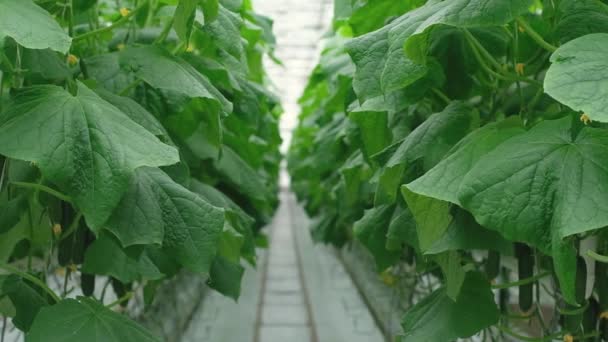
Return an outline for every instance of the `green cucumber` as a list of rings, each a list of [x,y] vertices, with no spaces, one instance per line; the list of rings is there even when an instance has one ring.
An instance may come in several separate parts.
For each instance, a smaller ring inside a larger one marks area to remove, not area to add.
[[[500,269],[500,253],[493,251],[489,250],[487,258],[485,262],[485,271],[489,280],[494,279],[498,276]]]
[[[587,309],[584,314],[582,322],[583,333],[586,334],[592,332],[596,329],[597,321],[600,313],[599,309],[599,305],[598,301],[593,298],[591,298],[588,305]],[[586,342],[591,342],[595,341],[595,337],[591,337],[580,340]]]
[[[516,256],[518,260],[518,274],[519,280],[522,280],[533,277],[534,273],[534,268],[535,262],[533,252],[531,248],[525,244],[517,243],[515,246],[516,252]],[[533,306],[534,283],[519,285],[519,307],[522,312],[528,312]]]
[[[85,297],[86,296],[92,296],[94,292],[95,288],[95,276],[94,274],[82,273],[81,276],[81,289]]]
[[[132,287],[132,284],[125,284],[121,282],[121,281],[117,279],[112,277],[111,280],[112,287],[116,295],[117,299],[123,298]],[[127,300],[126,300],[122,302],[121,301],[120,306],[124,308],[127,307],[129,301]]]
[[[587,271],[586,264],[583,258],[579,256],[577,259],[575,294],[577,302],[582,305],[585,301],[586,287]],[[582,333],[582,326],[584,314],[585,312],[578,310],[579,312],[575,314],[563,314],[563,323],[565,330],[574,336]],[[568,304],[566,304],[566,311],[576,311],[581,307]]]
[[[600,336],[603,340],[608,341],[608,318],[603,318],[604,313],[608,313],[608,264],[596,260],[595,265],[595,282],[594,287],[598,298],[599,312],[600,317],[599,330]],[[605,248],[599,251],[605,254]]]

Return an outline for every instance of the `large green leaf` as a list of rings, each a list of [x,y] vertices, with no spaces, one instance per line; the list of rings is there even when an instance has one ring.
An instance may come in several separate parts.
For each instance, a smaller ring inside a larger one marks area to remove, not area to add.
[[[552,64],[547,73],[545,80],[545,91],[554,98],[575,110],[583,111],[593,120],[604,122],[608,122],[608,33],[597,33],[584,36],[569,42],[560,47],[551,57]]]
[[[419,249],[423,252],[430,248],[437,240],[443,236],[452,220],[450,213],[450,203],[421,195],[411,192],[407,187],[402,186],[401,191],[416,222],[416,229],[419,242]]]
[[[213,262],[208,283],[209,286],[219,292],[235,300],[238,300],[241,290],[241,281],[244,274],[245,270],[238,262],[233,262],[222,256],[217,256]]]
[[[30,0],[0,0],[0,37],[5,36],[9,36],[22,46],[33,49],[44,49],[49,48],[59,52],[66,53],[69,49],[71,45],[71,39],[50,14]]]
[[[206,275],[216,254],[218,241],[224,225],[224,211],[207,203],[199,196],[178,184],[159,169],[144,167],[137,170],[124,197],[108,222],[107,228],[115,234],[124,246],[139,244],[162,244],[164,250],[171,255],[182,265],[192,271]]]
[[[84,341],[97,342],[123,342],[127,341],[150,342],[160,342],[161,340],[127,317],[111,310],[95,300],[90,298],[79,298],[78,300],[72,299],[66,299],[55,305],[43,308],[36,317],[30,331],[25,338],[25,342],[80,342]]]
[[[232,105],[213,85],[208,78],[199,72],[187,62],[180,58],[172,55],[163,48],[155,46],[131,46],[120,52],[120,64],[125,68],[132,71],[140,78],[155,88],[159,88],[192,97],[207,99],[216,104],[219,108],[228,113],[232,112]]]
[[[99,228],[108,218],[120,200],[135,169],[141,166],[158,166],[174,164],[179,161],[176,149],[162,143],[153,135],[130,119],[115,107],[106,102],[83,84],[78,83],[78,93],[75,97],[60,87],[52,86],[40,86],[28,88],[18,93],[0,117],[0,153],[9,157],[34,162],[40,168],[45,179],[57,185],[59,189],[71,197],[85,216],[89,225],[94,228]]]
[[[449,225],[445,234],[437,240],[426,250],[425,254],[437,254],[449,251],[462,250],[468,251],[471,250],[490,250],[499,252],[503,255],[513,255],[513,247],[512,243],[505,239],[495,231],[487,229],[479,225],[474,219],[471,214],[464,210],[459,209],[454,216],[454,218]]]
[[[386,248],[387,240],[387,231],[395,207],[390,205],[384,205],[366,211],[364,215],[359,221],[355,222],[353,229],[354,233],[357,238],[372,254],[376,263],[377,271],[380,272],[391,266],[399,259],[400,251],[390,251]]]
[[[434,25],[440,24],[458,27],[476,27],[499,26],[506,24],[522,13],[526,12],[533,1],[529,0],[464,0],[442,1],[433,0],[421,7],[406,13],[381,29],[356,38],[347,44],[347,49],[357,67],[353,86],[360,99],[367,99],[405,87],[409,85],[426,74],[427,70],[425,64],[421,61],[426,53],[427,44],[425,31]],[[417,57],[415,62],[406,55],[404,48],[405,46],[409,54]]]
[[[123,283],[129,283],[143,279],[148,280],[161,279],[163,275],[154,264],[142,246],[136,246],[123,249],[115,238],[106,233],[102,233],[87,249],[82,267],[82,272],[91,274],[106,275],[111,276],[119,280]]]
[[[98,95],[106,101],[113,105],[123,112],[132,120],[143,127],[156,136],[161,137],[161,136],[166,137],[168,135],[161,123],[149,112],[139,104],[130,98],[114,94],[104,89],[100,88],[95,90]]]
[[[362,150],[365,154],[366,158],[369,160],[371,156],[382,150],[390,144],[392,139],[392,134],[388,127],[388,115],[386,112],[366,111],[354,111],[349,114],[349,118],[356,123],[359,128],[362,142]]]
[[[518,134],[525,132],[522,124],[518,117],[514,117],[495,123],[489,124],[481,128],[474,131],[459,142],[440,163],[415,181],[407,185],[410,190],[419,194],[458,204],[458,191],[463,178],[472,167],[483,156],[494,149],[504,141]]]
[[[556,33],[556,37],[559,37],[560,42],[564,43],[585,35],[595,33],[608,33],[608,7],[600,0],[576,1],[578,0],[564,0],[559,3],[559,8],[560,16],[555,29]]]
[[[433,114],[422,124],[415,129],[400,145],[387,162],[381,175],[376,196],[376,203],[391,203],[395,201],[399,186],[403,180],[404,171],[415,163],[421,163],[423,170],[428,170],[438,163],[447,152],[461,139],[471,131],[479,126],[479,116],[478,112],[462,102],[454,102],[446,107],[442,112]]]
[[[408,310],[404,315],[402,323],[405,335],[401,338],[401,342],[446,342],[461,338],[470,337],[485,328],[498,322],[499,314],[489,282],[479,272],[468,272],[462,286],[462,290],[455,302],[448,297],[445,288],[440,288]]]
[[[183,41],[187,42],[189,39],[192,31],[197,5],[199,2],[199,0],[179,0],[174,16],[173,27],[179,38]]]
[[[415,182],[418,186],[409,186],[412,190],[436,194],[456,188],[457,202],[472,213],[481,225],[498,231],[509,240],[526,242],[554,256],[554,263],[565,298],[571,303],[576,303],[574,296],[575,272],[575,252],[568,241],[562,241],[567,237],[603,227],[608,225],[608,213],[601,209],[608,204],[605,194],[608,189],[608,173],[602,163],[608,156],[608,134],[605,130],[586,127],[577,132],[572,126],[572,118],[568,117],[562,119],[542,122],[525,133],[514,136],[493,149],[486,150],[484,154],[475,156],[465,143],[462,150],[472,153],[457,153],[453,155],[470,161],[465,163],[453,161],[450,165],[458,166],[452,170],[448,168],[443,172],[466,175],[452,183],[434,183],[422,179]]]
[[[49,304],[48,300],[36,289],[30,283],[15,275],[10,275],[0,280],[0,297],[6,295],[12,303],[15,309],[15,316],[12,321],[16,327],[23,331],[29,331],[33,321],[40,309]]]
[[[12,228],[17,225],[21,218],[21,215],[27,207],[28,202],[26,196],[19,196],[4,203],[0,203],[0,234],[4,234]]]

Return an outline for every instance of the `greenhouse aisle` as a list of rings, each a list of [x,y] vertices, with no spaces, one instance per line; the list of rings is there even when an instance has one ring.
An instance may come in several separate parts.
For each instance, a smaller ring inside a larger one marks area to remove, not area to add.
[[[284,191],[281,195],[282,203],[268,231],[271,236],[271,245],[269,250],[261,252],[258,269],[248,268],[242,285],[243,291],[239,301],[235,302],[214,292],[209,292],[201,304],[185,334],[183,342],[321,342],[382,342],[384,338],[355,285],[333,249],[329,247],[312,244],[308,230],[309,220],[291,193]]]
[[[312,244],[308,230],[309,220],[288,189],[289,181],[287,174],[283,170],[281,204],[272,223],[267,230],[270,240],[270,250],[261,250],[257,269],[248,268],[243,281],[241,297],[237,303],[214,292],[209,292],[201,305],[184,337],[183,342],[343,342],[379,342],[384,340],[358,290],[333,249]],[[281,134],[284,140],[282,150],[285,154],[291,138],[291,133],[296,126],[299,109],[297,99],[302,93],[319,52],[321,38],[330,25],[332,14],[332,0],[254,0],[255,10],[274,19],[274,31],[277,36],[276,55],[284,65],[278,65],[268,59],[267,63],[268,74],[281,98],[285,112],[281,119]]]

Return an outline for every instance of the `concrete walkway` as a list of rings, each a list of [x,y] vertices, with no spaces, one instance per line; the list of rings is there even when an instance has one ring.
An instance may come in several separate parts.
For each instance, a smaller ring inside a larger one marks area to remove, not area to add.
[[[247,269],[242,286],[243,291],[238,304],[211,291],[205,298],[185,335],[184,342],[383,342],[384,338],[357,289],[334,249],[312,243],[308,229],[310,222],[289,191],[284,190],[281,195],[281,205],[272,223],[267,230],[271,244],[269,250],[260,251],[258,270]],[[281,134],[284,140],[282,151],[286,152],[291,139],[292,131],[296,127],[299,108],[297,101],[320,54],[322,36],[330,28],[333,0],[253,0],[254,9],[259,13],[271,17],[274,21],[274,29],[277,39],[276,55],[283,63],[283,67],[267,60],[266,67],[280,97],[285,111],[281,119]],[[288,176],[283,171],[281,184],[287,189],[289,183]]]
[[[271,248],[261,252],[259,270],[247,269],[242,285],[243,293],[237,303],[214,292],[209,292],[201,304],[185,334],[183,342],[383,342],[384,338],[349,274],[332,248],[313,244],[308,229],[310,222],[291,193],[285,191],[281,195],[282,203],[269,230],[271,238]]]

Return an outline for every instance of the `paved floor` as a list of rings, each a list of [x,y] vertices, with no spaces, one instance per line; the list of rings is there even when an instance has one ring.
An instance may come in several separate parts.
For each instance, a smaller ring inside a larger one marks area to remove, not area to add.
[[[242,287],[243,291],[238,303],[213,292],[205,298],[185,334],[183,342],[383,342],[384,338],[348,273],[332,248],[313,244],[308,229],[310,222],[291,193],[285,191],[281,195],[282,203],[268,231],[271,237],[271,249],[261,252],[259,269],[247,269]]]
[[[296,248],[291,215],[279,213],[276,218],[272,227],[270,245],[269,256],[266,262],[262,284],[261,299],[259,306],[259,314],[256,326],[256,342],[275,341],[285,341],[288,337],[291,342],[302,342],[317,341],[317,337],[312,324],[308,294],[303,282],[299,257]],[[289,204],[283,204],[282,211],[286,210]]]

